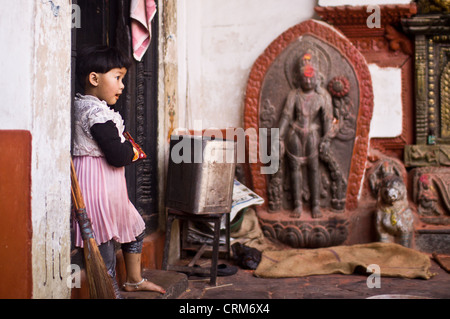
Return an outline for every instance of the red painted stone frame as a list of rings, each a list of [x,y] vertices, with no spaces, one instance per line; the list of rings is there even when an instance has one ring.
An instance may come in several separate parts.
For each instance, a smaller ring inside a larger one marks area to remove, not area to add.
[[[289,29],[275,39],[256,61],[251,70],[246,90],[244,120],[245,130],[252,128],[259,132],[260,102],[261,88],[267,71],[279,54],[302,35],[310,34],[332,46],[345,56],[354,69],[359,85],[360,99],[355,142],[353,152],[347,187],[346,210],[355,210],[358,205],[358,196],[363,178],[369,149],[369,132],[373,109],[373,93],[371,76],[366,62],[363,56],[354,45],[339,32],[328,24],[315,20],[308,20]],[[249,164],[253,190],[265,200],[265,204],[256,208],[260,210],[266,210],[268,201],[266,175],[262,175],[260,171],[262,165],[260,161]],[[252,143],[259,143],[259,136],[257,141],[248,141]]]

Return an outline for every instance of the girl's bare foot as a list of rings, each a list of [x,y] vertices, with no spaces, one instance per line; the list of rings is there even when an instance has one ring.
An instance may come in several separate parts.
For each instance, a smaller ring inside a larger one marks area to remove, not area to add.
[[[143,278],[140,282],[134,283],[130,283],[128,282],[124,283],[123,287],[125,291],[129,292],[144,291],[151,291],[158,292],[162,294],[166,293],[165,289],[149,281],[146,280],[148,279]]]

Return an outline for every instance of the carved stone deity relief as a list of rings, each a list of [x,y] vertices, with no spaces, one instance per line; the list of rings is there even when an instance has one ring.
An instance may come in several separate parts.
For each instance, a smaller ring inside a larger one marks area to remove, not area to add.
[[[356,129],[357,110],[359,91],[355,74],[350,65],[337,50],[311,35],[304,35],[288,47],[276,60],[267,72],[262,89],[261,98],[263,102],[259,127],[279,129],[280,143],[280,170],[268,178],[269,209],[273,211],[286,210],[294,218],[299,218],[304,214],[310,214],[314,218],[321,218],[327,211],[340,212],[344,211],[348,177]]]
[[[308,20],[288,30],[272,43],[262,56],[257,60],[252,70],[247,88],[245,120],[246,128],[266,129],[269,135],[278,132],[279,149],[276,144],[267,147],[272,150],[272,157],[279,150],[279,169],[275,174],[260,175],[261,162],[250,166],[254,190],[267,201],[264,206],[258,208],[258,216],[265,234],[294,247],[324,247],[343,243],[348,235],[348,221],[345,212],[357,208],[357,198],[364,172],[368,148],[368,135],[373,108],[373,96],[370,74],[363,57],[349,41],[327,24],[313,20]],[[267,142],[275,140],[268,135]]]

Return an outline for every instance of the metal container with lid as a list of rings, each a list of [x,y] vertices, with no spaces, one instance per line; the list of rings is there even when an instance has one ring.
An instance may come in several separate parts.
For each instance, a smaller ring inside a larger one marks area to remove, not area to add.
[[[166,191],[166,206],[169,208],[177,209],[187,213],[198,214],[206,214],[229,213],[231,209],[234,177],[236,164],[236,150],[234,141],[187,135],[174,135],[171,139]]]

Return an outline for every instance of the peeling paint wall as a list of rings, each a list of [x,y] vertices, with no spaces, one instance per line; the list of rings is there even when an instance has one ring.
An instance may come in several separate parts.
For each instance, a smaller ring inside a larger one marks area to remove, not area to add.
[[[31,170],[32,275],[33,285],[33,298],[70,298],[70,289],[65,281],[69,275],[67,268],[70,264],[70,234],[69,223],[71,199],[70,194],[70,149],[71,127],[70,121],[71,95],[70,86],[72,7],[70,1],[57,0],[49,1],[15,0],[17,1],[3,1],[0,16],[0,41],[4,49],[0,54],[0,67],[2,71],[0,78],[0,85],[2,92],[0,96],[0,130],[22,129],[31,132],[32,143]],[[11,227],[19,227],[22,225],[11,225]]]
[[[68,276],[67,267],[70,263],[70,240],[69,221],[71,200],[70,195],[70,151],[71,123],[70,113],[71,103],[71,6],[68,1],[56,0],[52,2],[36,2],[34,21],[34,58],[33,65],[34,76],[32,84],[32,112],[33,116],[32,131],[33,140],[32,193],[33,253],[33,278],[34,298],[59,298],[68,297],[70,292],[66,282]],[[52,9],[52,3],[56,6],[60,6],[58,16]]]
[[[169,161],[169,143],[171,135],[178,126],[180,113],[179,102],[180,97],[179,94],[180,77],[179,79],[180,68],[178,56],[179,47],[178,34],[179,30],[177,29],[179,17],[177,13],[181,0],[158,0],[158,8],[160,25],[159,32],[159,54],[160,60],[158,74],[159,74],[158,111],[158,177],[159,189],[160,225],[165,229],[165,197],[164,197],[166,186],[165,176],[167,176],[167,168]],[[171,245],[170,258],[171,262],[178,257],[179,245]],[[170,242],[175,243],[179,242],[179,233],[175,231],[171,233],[176,237]]]

